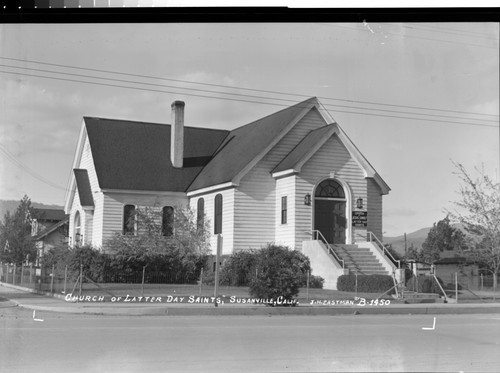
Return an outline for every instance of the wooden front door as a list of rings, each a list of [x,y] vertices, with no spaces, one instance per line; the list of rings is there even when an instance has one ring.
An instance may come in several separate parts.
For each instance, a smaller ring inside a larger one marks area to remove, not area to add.
[[[339,244],[345,244],[346,240],[345,231],[346,233],[347,222],[345,214],[346,206],[346,201],[340,201],[316,199],[315,202],[315,230],[319,230],[328,242],[328,243]]]

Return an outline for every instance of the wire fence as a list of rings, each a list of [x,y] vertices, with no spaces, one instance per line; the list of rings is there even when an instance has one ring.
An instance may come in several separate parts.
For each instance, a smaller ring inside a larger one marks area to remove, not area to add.
[[[0,282],[32,289],[41,292],[66,295],[70,294],[80,296],[100,294],[112,296],[126,295],[137,296],[166,294],[191,295],[213,295],[215,286],[215,271],[211,268],[203,268],[196,274],[182,274],[177,271],[171,273],[164,271],[152,270],[146,266],[141,269],[117,269],[109,268],[92,277],[92,273],[81,266],[79,270],[71,269],[67,266],[60,266],[42,267],[0,263]],[[229,276],[221,276],[220,280],[219,289],[222,293],[247,296],[250,283],[258,275],[257,271],[249,273],[233,273]],[[310,289],[323,287],[314,282],[315,278],[308,271],[303,288],[307,297]]]
[[[192,274],[181,275],[177,272],[173,273],[149,270],[145,267],[141,270],[130,270],[110,269],[105,271],[102,275],[95,278],[81,267],[80,270],[72,270],[67,266],[54,266],[46,268],[41,267],[0,263],[0,281],[4,283],[21,286],[43,292],[65,294],[84,294],[90,292],[101,291],[109,293],[113,291],[134,291],[134,292],[157,289],[161,285],[174,285],[186,291],[194,291],[199,292],[200,288],[214,288],[209,279],[204,282],[202,269],[197,277]]]

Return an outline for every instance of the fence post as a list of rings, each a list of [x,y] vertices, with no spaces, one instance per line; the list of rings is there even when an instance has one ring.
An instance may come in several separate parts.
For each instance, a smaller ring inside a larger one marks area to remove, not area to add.
[[[30,264],[30,274],[29,281],[29,285],[31,288],[32,280],[33,270],[33,266],[34,265]]]
[[[200,283],[199,294],[201,297],[202,291],[203,277],[203,273],[204,269],[202,266],[200,273]]]
[[[80,274],[79,278],[80,276],[79,287],[79,297],[81,297],[82,292],[82,288],[83,272],[83,264],[81,264],[80,267]]]
[[[357,297],[358,281],[358,272],[356,269],[355,276],[355,297]]]
[[[24,267],[24,266],[25,265],[21,264],[21,273],[20,284],[22,287],[23,283]]]
[[[52,265],[51,278],[50,293],[53,294],[54,278],[54,272],[55,266],[54,264]]]
[[[306,286],[306,299],[308,302],[309,298],[309,294],[310,278],[310,270],[307,271]]]
[[[483,274],[480,275],[481,286],[481,290],[483,290]]]
[[[456,271],[455,273],[455,289],[456,303],[458,303],[458,275]]]
[[[144,290],[145,274],[145,270],[146,266],[143,266],[142,277],[142,283],[141,292],[141,296],[144,296]]]
[[[13,275],[13,279],[12,284],[15,285],[16,269],[16,264],[14,263]]]
[[[64,283],[63,294],[66,294],[67,280],[67,265],[65,266],[65,270]]]

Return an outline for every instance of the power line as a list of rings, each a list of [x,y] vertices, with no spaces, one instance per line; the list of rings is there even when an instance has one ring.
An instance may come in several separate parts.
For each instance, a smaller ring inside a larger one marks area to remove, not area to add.
[[[230,89],[235,89],[256,92],[266,93],[305,98],[309,98],[310,96],[285,92],[247,88],[242,87],[222,85],[209,83],[199,82],[161,77],[147,75],[127,73],[100,69],[89,68],[59,64],[31,60],[27,60],[0,56],[1,59],[39,64],[58,67],[111,74],[120,75],[143,78],[168,81],[216,87]],[[400,105],[366,101],[362,101],[327,97],[319,97],[320,99],[353,103],[405,108],[410,109],[444,112],[472,115],[478,115],[498,118],[498,115],[487,114],[483,113],[430,108],[415,106]],[[112,79],[110,78],[104,78],[94,77],[97,79]],[[188,89],[190,88],[175,87],[181,89]],[[286,101],[295,102],[295,100],[284,100]],[[277,100],[283,100],[285,99],[271,98]],[[149,84],[147,83],[137,83],[140,84]],[[256,97],[263,98],[259,96],[253,96]]]
[[[123,88],[144,91],[164,93],[187,95],[187,96],[207,98],[222,100],[236,101],[238,102],[262,104],[276,106],[287,107],[288,105],[275,103],[240,99],[225,97],[219,97],[197,94],[181,92],[177,92],[153,89],[147,89],[145,88],[102,83],[55,77],[51,77],[15,72],[9,72],[0,70],[0,72],[10,74],[35,77],[63,81],[80,83],[103,86],[119,88]],[[496,128],[499,126],[493,125],[483,124],[468,122],[461,122],[422,118],[415,118],[403,116],[398,116],[369,113],[363,113],[352,111],[336,110],[336,112],[372,116],[393,118],[413,120],[429,122],[449,123],[456,124],[490,127]],[[273,98],[262,98],[265,99],[269,99],[273,100]]]
[[[33,171],[25,165],[11,153],[2,145],[0,143],[0,155],[3,155],[7,160],[27,173],[34,178],[40,181],[45,184],[50,186],[54,188],[66,191],[66,189],[54,183]]]
[[[227,95],[263,99],[270,99],[279,101],[294,102],[295,100],[278,98],[273,98],[235,93],[224,92],[201,89],[180,87],[166,85],[153,83],[141,82],[119,79],[100,77],[81,74],[67,73],[41,69],[22,67],[0,64],[0,66],[11,68],[27,70],[54,74],[65,75],[110,81],[124,83],[140,84],[144,85],[161,87],[182,89],[184,90],[204,92]],[[453,116],[432,114],[401,111],[374,108],[360,107],[333,104],[329,104],[328,107],[336,107],[352,109],[376,111],[400,114],[404,114],[426,116],[463,120],[464,118]],[[495,123],[498,121],[478,118],[466,118],[469,119]]]
[[[401,27],[414,30],[428,32],[436,32],[453,35],[484,39],[485,40],[498,41],[499,39],[489,36],[490,37],[475,35],[471,34],[467,32],[462,32],[458,30],[454,31],[448,30],[444,28],[435,28],[421,27],[418,23],[418,27],[417,25],[409,25],[403,24],[405,25],[401,25]],[[386,25],[392,25],[389,23],[382,23]],[[481,35],[485,35],[487,34],[483,34]]]
[[[419,26],[424,25],[425,29],[442,31],[450,33],[455,33],[458,35],[462,34],[467,35],[467,34],[472,37],[478,37],[486,39],[495,40],[500,40],[497,38],[493,37],[489,34],[467,30],[463,30],[452,28],[439,27],[432,24],[424,23],[423,24],[419,23],[410,23],[411,25],[415,25]]]
[[[468,43],[464,43],[456,41],[437,39],[418,36],[396,33],[384,31],[380,34],[387,35],[391,35],[400,37],[405,38],[409,38],[425,40],[439,42],[450,43],[454,44],[471,46],[489,49],[499,49],[494,47],[477,44]],[[336,24],[321,23],[324,25],[334,27],[338,27],[355,31],[367,32],[365,29],[355,28],[345,26],[341,26]],[[370,29],[372,33],[380,33],[374,31]],[[373,23],[376,24],[378,23]]]

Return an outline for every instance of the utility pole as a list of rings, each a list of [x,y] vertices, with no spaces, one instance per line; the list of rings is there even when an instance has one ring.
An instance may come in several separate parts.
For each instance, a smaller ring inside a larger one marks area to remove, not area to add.
[[[404,234],[404,243],[405,255],[405,259],[409,258],[408,257],[407,246],[407,242],[406,231]]]
[[[221,234],[217,234],[217,247],[216,256],[215,271],[215,275],[214,300],[214,306],[216,307],[218,306],[217,301],[218,292],[219,284],[219,267],[220,257],[222,253],[222,245],[223,239]]]

